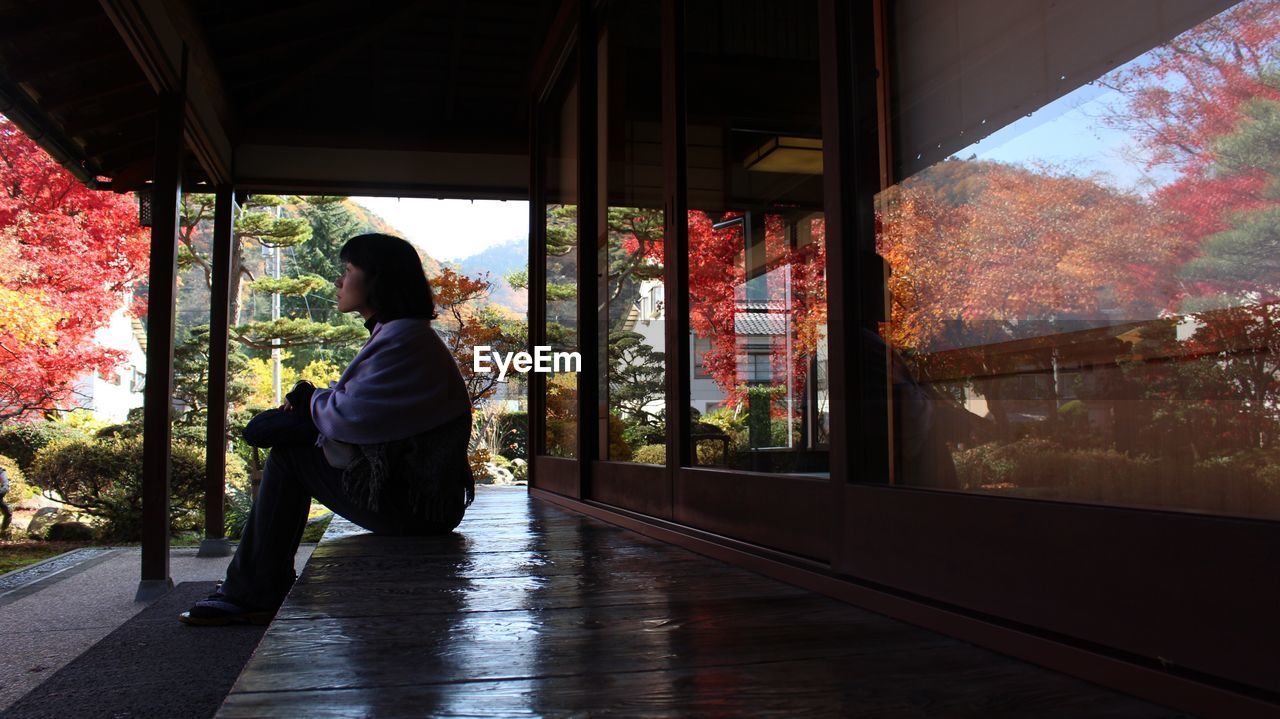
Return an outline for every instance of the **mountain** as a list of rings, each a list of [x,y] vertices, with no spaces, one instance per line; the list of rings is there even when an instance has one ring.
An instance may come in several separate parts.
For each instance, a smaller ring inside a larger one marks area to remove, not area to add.
[[[528,239],[518,238],[488,248],[474,255],[446,263],[461,273],[473,277],[487,273],[493,285],[490,301],[508,310],[518,316],[526,316],[528,309],[527,290],[512,288],[505,278],[509,273],[528,269]]]
[[[379,215],[347,198],[342,204],[354,220],[367,226],[374,231],[401,237],[407,236]],[[415,245],[419,255],[423,262],[424,270],[429,278],[439,273],[441,266],[440,262],[426,253],[422,248]]]

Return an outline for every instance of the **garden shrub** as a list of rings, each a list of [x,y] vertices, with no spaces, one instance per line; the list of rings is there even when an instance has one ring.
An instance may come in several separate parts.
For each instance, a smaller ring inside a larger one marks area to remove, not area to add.
[[[468,451],[468,461],[473,477],[476,482],[483,482],[488,475],[487,465],[490,461],[491,455],[487,447],[477,446]]]
[[[695,418],[701,423],[717,427],[729,434],[747,429],[745,415],[738,415],[731,407],[720,407]]]
[[[498,416],[498,426],[500,454],[507,459],[528,459],[528,416],[526,411],[504,413]]]
[[[666,464],[666,447],[662,444],[650,444],[643,446],[636,450],[632,456],[632,462],[651,464]]]
[[[1074,422],[1087,421],[1088,411],[1083,401],[1078,399],[1073,399],[1062,404],[1057,410],[1059,418],[1065,421]]]
[[[577,427],[579,416],[577,401],[577,376],[570,373],[562,373],[549,376],[546,384],[546,402],[545,436],[542,438],[547,454],[570,457],[576,454]]]
[[[696,449],[696,464],[700,466],[705,466],[726,465],[731,464],[731,460],[734,451],[732,445],[730,447],[730,458],[723,457],[723,445],[719,442],[699,442]]]
[[[633,422],[629,419],[623,431],[623,439],[634,452],[647,445],[659,443],[665,441],[665,427]]]
[[[1190,477],[1185,481],[1186,489],[1196,492],[1194,496],[1180,496],[1179,501],[1196,503],[1192,506],[1210,511],[1270,518],[1280,515],[1280,453],[1275,450],[1251,449],[1227,455],[1203,459],[1190,465]],[[1186,464],[1181,464],[1177,467],[1182,475],[1188,474]]]
[[[735,415],[734,409],[727,407],[722,407],[701,416],[695,424],[692,433],[712,432],[716,430],[728,435],[731,440],[731,450],[746,447],[748,438],[747,419],[745,414]]]
[[[608,421],[609,434],[608,459],[615,461],[632,461],[632,448],[625,440],[623,435],[625,427],[624,421],[617,414],[610,413]]]
[[[84,430],[72,425],[50,421],[10,423],[0,429],[0,454],[12,458],[26,475],[30,476],[32,467],[36,454],[53,441],[63,439],[85,439],[89,436]]]
[[[631,461],[640,463],[666,465],[666,446],[662,444],[650,444],[642,447],[635,451]],[[721,443],[701,442],[697,448],[698,465],[722,465],[727,463],[721,455]]]
[[[1273,517],[1280,513],[1280,453],[1264,450],[1252,450],[1204,459],[1191,463],[1099,448],[1071,449],[1049,440],[1028,438],[1005,444],[989,443],[953,454],[961,488],[995,490],[1023,496],[1125,505],[1190,509],[1239,515]]]
[[[105,426],[92,435],[99,438],[133,438],[142,436],[144,419],[143,408],[139,407],[129,410],[125,423]],[[171,442],[183,442],[203,446],[207,438],[207,429],[204,422],[193,424],[184,424],[176,423],[171,425]]]
[[[750,447],[757,447],[771,446],[773,440],[773,424],[771,419],[776,398],[784,388],[774,386],[756,385],[747,388],[747,424],[749,435]]]
[[[780,447],[794,447],[800,444],[802,440],[800,433],[800,423],[797,419],[792,421],[791,426],[790,438],[788,435],[788,420],[785,418],[776,418],[771,421],[771,431],[770,436],[771,446]]]
[[[27,482],[24,473],[16,460],[4,455],[0,455],[0,467],[4,468],[10,480],[10,488],[4,499],[11,507],[19,506],[35,494],[35,490]]]
[[[241,538],[253,505],[253,499],[250,491],[237,487],[228,485],[224,497],[224,530],[227,538],[237,540]]]
[[[137,541],[141,536],[142,503],[141,499],[142,441],[139,437],[124,438],[109,437],[97,439],[57,440],[37,453],[31,475],[46,493],[57,493],[65,503],[99,520],[99,538],[105,541]],[[204,447],[185,442],[174,442],[171,447],[170,524],[174,531],[201,530],[203,522]],[[227,456],[227,473],[230,484],[248,481],[243,465],[233,456]]]

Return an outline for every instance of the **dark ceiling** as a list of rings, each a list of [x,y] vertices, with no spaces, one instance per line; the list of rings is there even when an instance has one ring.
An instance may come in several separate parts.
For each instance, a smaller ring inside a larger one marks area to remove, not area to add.
[[[233,146],[249,143],[326,147],[504,153],[527,152],[529,72],[558,7],[558,0],[442,0],[271,2],[209,0],[165,1],[195,26],[186,28],[212,61],[224,92],[226,133]],[[94,177],[112,178],[119,189],[151,173],[156,92],[104,7],[111,3],[88,0],[0,0],[0,111],[91,184]]]
[[[225,2],[221,0],[196,0],[192,5],[223,78],[236,119],[246,133],[280,131],[361,136],[386,134],[416,138],[431,146],[460,139],[526,142],[528,70],[558,3],[518,1],[462,2],[451,0],[352,3],[348,0],[298,3]]]

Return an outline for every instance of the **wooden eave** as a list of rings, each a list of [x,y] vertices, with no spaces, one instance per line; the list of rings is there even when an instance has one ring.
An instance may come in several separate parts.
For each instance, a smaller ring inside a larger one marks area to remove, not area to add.
[[[0,110],[87,185],[123,191],[139,188],[152,181],[156,98],[163,92],[185,92],[188,183],[230,183],[253,190],[520,199],[527,196],[528,89],[530,68],[559,4],[553,1],[464,3],[412,1],[372,7],[333,2],[248,3],[205,0],[0,0]]]

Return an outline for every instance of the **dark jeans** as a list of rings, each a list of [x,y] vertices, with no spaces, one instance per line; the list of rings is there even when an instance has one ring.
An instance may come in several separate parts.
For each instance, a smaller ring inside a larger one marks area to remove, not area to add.
[[[281,603],[295,579],[294,558],[306,526],[310,504],[313,497],[337,514],[376,534],[401,535],[447,534],[461,521],[461,513],[453,523],[433,523],[410,514],[403,505],[392,502],[380,503],[380,510],[376,512],[353,503],[343,491],[342,470],[329,466],[320,448],[307,445],[286,445],[270,450],[259,491],[236,552],[229,566],[221,591],[233,601],[252,608],[273,609]]]

